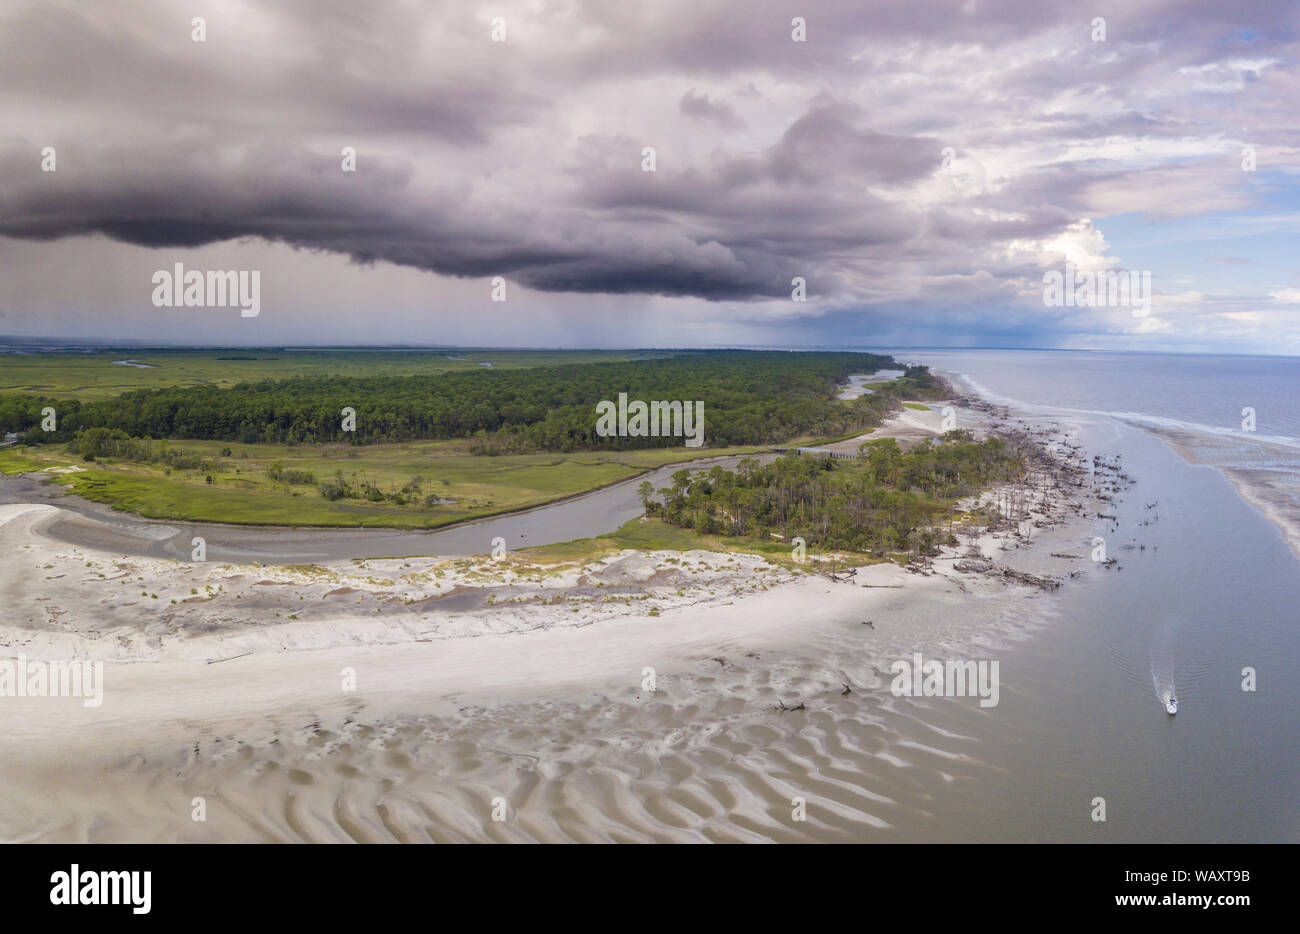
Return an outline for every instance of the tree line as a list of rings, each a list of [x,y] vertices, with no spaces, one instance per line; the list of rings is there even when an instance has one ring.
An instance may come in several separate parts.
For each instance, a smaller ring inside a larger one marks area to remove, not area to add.
[[[824,455],[791,453],[763,466],[749,457],[732,470],[716,466],[706,472],[683,469],[672,474],[672,484],[655,492],[647,481],[640,489],[647,513],[673,525],[724,536],[803,538],[809,546],[882,554],[893,550],[932,555],[947,538],[940,523],[955,500],[977,493],[987,487],[1020,478],[1025,473],[1026,457],[1020,447],[997,437],[975,442],[967,432],[953,431],[937,442],[927,442],[905,451],[891,438],[866,443],[857,460],[834,460]]]
[[[903,378],[849,403],[835,400],[837,388],[850,374],[898,366],[890,356],[831,352],[719,351],[690,353],[664,359],[396,377],[305,377],[244,383],[229,388],[179,387],[129,391],[109,400],[50,399],[26,394],[0,394],[0,428],[24,433],[30,443],[71,441],[86,429],[101,429],[131,439],[184,439],[283,444],[341,442],[360,444],[422,440],[469,439],[476,454],[679,446],[683,439],[670,437],[602,437],[596,433],[595,404],[624,392],[633,400],[705,401],[705,444],[715,446],[773,443],[804,435],[832,436],[876,425],[905,398],[935,398],[944,385],[923,367],[908,367]],[[46,406],[56,410],[57,432],[39,429]],[[355,410],[355,431],[344,430],[343,408]]]

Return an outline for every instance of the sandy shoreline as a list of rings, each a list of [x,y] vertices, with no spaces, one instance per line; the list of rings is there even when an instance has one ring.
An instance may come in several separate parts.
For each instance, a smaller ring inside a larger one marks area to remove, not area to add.
[[[1147,417],[1135,418],[1096,411],[1095,416],[1110,418],[1142,430],[1160,439],[1185,461],[1194,465],[1209,466],[1220,472],[1244,501],[1275,527],[1296,558],[1300,561],[1300,481],[1297,477],[1297,453],[1294,447],[1246,434],[1226,435],[1220,432],[1200,431]],[[943,376],[972,396],[979,397],[979,389],[961,373],[947,371]],[[1271,467],[1242,467],[1233,465],[1243,448],[1251,453],[1250,461],[1272,461]]]

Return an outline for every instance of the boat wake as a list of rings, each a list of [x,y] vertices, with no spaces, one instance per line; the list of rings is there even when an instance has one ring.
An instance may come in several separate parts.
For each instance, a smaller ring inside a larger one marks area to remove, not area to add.
[[[1177,713],[1177,703],[1175,691],[1173,651],[1174,633],[1174,621],[1167,619],[1157,629],[1154,635],[1150,658],[1151,677],[1156,698],[1169,714]]]

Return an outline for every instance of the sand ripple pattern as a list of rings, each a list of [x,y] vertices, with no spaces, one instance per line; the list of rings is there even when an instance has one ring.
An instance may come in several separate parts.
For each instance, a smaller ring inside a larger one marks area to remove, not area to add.
[[[653,697],[632,690],[576,701],[545,701],[368,722],[363,707],[336,723],[272,724],[252,742],[200,728],[193,747],[168,760],[132,755],[86,788],[64,774],[45,786],[55,794],[29,803],[30,812],[1,814],[9,838],[94,842],[115,840],[289,842],[780,842],[944,839],[931,805],[942,798],[950,808],[962,788],[997,779],[997,768],[980,760],[979,718],[989,716],[971,699],[894,699],[884,674],[871,668],[829,671],[811,659],[744,657],[701,661],[697,671],[674,676]],[[206,822],[191,820],[193,799],[206,800]],[[806,821],[793,819],[795,798],[806,800]],[[803,711],[780,711],[781,700],[806,704]],[[854,680],[844,695],[843,678]]]

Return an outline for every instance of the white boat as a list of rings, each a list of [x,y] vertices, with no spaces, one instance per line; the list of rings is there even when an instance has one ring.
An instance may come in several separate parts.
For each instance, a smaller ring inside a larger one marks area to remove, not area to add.
[[[1167,713],[1171,715],[1176,715],[1177,711],[1177,700],[1171,695],[1165,702]]]

